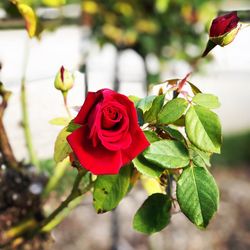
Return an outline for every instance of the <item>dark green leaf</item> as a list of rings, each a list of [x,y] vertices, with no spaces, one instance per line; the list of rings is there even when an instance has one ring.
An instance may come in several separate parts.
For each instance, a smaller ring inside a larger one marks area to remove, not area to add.
[[[143,115],[143,111],[141,109],[137,108],[136,110],[137,112],[138,122],[141,127],[144,123]]]
[[[208,224],[210,220],[218,209],[219,197],[219,193],[218,188],[215,182],[213,177],[205,168],[196,166],[192,166],[185,169],[181,175],[177,183],[177,199],[180,206],[181,210],[197,227],[201,228],[205,228]]]
[[[171,200],[167,197],[169,196],[159,193],[155,193],[148,197],[141,206],[136,213],[133,220],[133,228],[138,231],[146,234],[150,234],[161,231],[169,223],[171,215],[170,214],[171,204]]]
[[[182,142],[185,142],[185,138],[184,137],[178,129],[173,128],[169,126],[161,126],[160,128],[166,132],[171,138],[178,140]]]
[[[158,166],[148,161],[141,155],[139,155],[132,161],[136,169],[141,173],[147,176],[152,177],[160,177],[162,173],[164,170]]]
[[[157,116],[161,109],[164,102],[165,95],[159,95],[161,96],[157,96],[154,100],[151,107],[148,111],[145,112],[144,117],[144,121],[150,123],[155,123],[157,119]]]
[[[200,89],[193,84],[191,82],[187,81],[191,88],[193,93],[195,94],[193,95],[199,94],[197,93],[202,93]]]
[[[113,209],[118,205],[121,200],[127,193],[130,185],[131,167],[132,166],[126,166],[121,168],[119,174],[115,175],[99,175],[96,180],[94,186],[93,196],[94,202],[94,208],[96,209],[97,213],[104,213]]]
[[[72,132],[77,129],[81,127],[81,125],[74,123],[74,120],[71,120],[67,127],[67,132]]]
[[[188,151],[184,145],[184,144],[178,141],[168,140],[160,140],[162,141],[157,141],[153,143],[144,151],[143,155],[148,161],[153,163],[160,167],[165,168],[175,169],[178,168],[182,168],[188,165],[189,163],[189,156]]]
[[[221,127],[219,119],[217,115],[213,112],[206,108],[199,105],[195,105],[190,107],[185,117],[185,121],[186,127],[185,127],[187,135],[190,141],[197,147],[202,150],[207,152],[211,152],[220,153],[221,141]]]
[[[67,127],[66,127],[61,130],[61,131],[58,135],[55,143],[54,150],[54,159],[56,163],[58,163],[65,159],[69,154],[72,151],[66,139],[66,137],[71,133],[67,131]]]
[[[199,104],[201,106],[211,109],[219,108],[220,107],[220,103],[217,97],[211,94],[207,94],[199,93],[193,97],[192,101],[197,104]]]
[[[188,107],[188,103],[185,99],[181,98],[176,98],[172,100],[168,102],[167,102],[158,114],[158,123],[163,124],[167,124],[172,123],[179,119],[183,114],[187,108]]]

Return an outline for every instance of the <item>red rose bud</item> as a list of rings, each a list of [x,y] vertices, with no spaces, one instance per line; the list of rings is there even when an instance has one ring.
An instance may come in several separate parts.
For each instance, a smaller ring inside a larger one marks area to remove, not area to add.
[[[62,91],[62,92],[66,92],[72,88],[74,83],[74,78],[73,74],[69,71],[67,70],[62,66],[58,73],[57,74],[54,83],[55,88]]]
[[[206,48],[202,56],[206,56],[216,45],[219,45],[223,47],[227,45],[233,41],[237,34],[241,26],[240,24],[239,26],[239,19],[236,11],[234,11],[230,13],[222,16],[220,16],[213,20],[212,24],[210,28],[209,36],[209,40]]]
[[[109,89],[102,89],[96,92],[89,92],[85,101],[78,114],[74,119],[74,123],[82,125],[81,127],[72,132],[67,138],[68,141],[73,151],[81,165],[92,173],[97,175],[110,174],[115,174],[119,173],[120,168],[132,160],[150,145],[143,133],[138,124],[137,113],[133,103],[125,96]]]

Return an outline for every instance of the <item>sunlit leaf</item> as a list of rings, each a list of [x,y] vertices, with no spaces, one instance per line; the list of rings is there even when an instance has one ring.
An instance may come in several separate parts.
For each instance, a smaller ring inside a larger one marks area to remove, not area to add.
[[[201,228],[205,228],[208,224],[211,219],[218,208],[219,198],[219,193],[218,188],[216,184],[212,175],[205,168],[196,166],[190,166],[184,170],[179,179],[177,183],[177,199],[180,206],[181,210],[197,227]]]
[[[206,108],[199,105],[194,106],[190,107],[185,117],[185,127],[187,135],[189,139],[194,145],[200,149],[205,151],[210,152],[220,153],[221,141],[222,139],[220,122],[218,116],[213,112]]]

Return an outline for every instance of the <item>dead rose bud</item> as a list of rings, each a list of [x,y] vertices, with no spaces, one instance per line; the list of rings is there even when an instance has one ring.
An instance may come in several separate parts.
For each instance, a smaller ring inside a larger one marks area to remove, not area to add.
[[[73,86],[74,82],[74,78],[73,74],[62,66],[56,76],[54,83],[55,88],[63,92],[64,93],[69,91]]]
[[[239,19],[236,11],[234,11],[222,16],[220,16],[214,19],[210,28],[209,36],[209,40],[207,44],[207,46],[202,56],[204,57],[217,45],[224,47],[232,42],[236,36],[240,28],[241,28],[241,24],[239,24]]]

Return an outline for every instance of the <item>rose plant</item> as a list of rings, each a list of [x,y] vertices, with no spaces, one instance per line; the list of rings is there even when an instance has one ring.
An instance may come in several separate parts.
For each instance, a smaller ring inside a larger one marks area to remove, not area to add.
[[[119,203],[130,191],[136,182],[148,179],[154,182],[155,188],[135,214],[133,225],[136,230],[149,234],[162,230],[170,221],[171,213],[179,206],[181,211],[199,228],[205,228],[218,208],[219,192],[216,184],[209,170],[210,165],[209,158],[214,153],[220,153],[221,139],[221,127],[218,116],[211,109],[219,108],[220,104],[217,97],[211,94],[205,94],[186,79],[175,79],[167,81],[163,84],[158,85],[159,91],[158,95],[151,95],[144,98],[140,98],[133,96],[128,97],[108,89],[102,89],[96,92],[89,92],[84,103],[75,118],[62,130],[57,139],[55,150],[55,160],[60,161],[69,156],[73,165],[79,170],[90,175],[85,184],[92,183],[93,203],[97,213],[104,213],[115,208]],[[175,191],[173,182],[177,182]]]
[[[155,86],[158,90],[157,95],[151,95],[141,98],[134,96],[126,96],[109,89],[102,89],[96,92],[89,92],[82,106],[74,119],[69,119],[71,113],[67,106],[67,93],[73,86],[74,77],[72,73],[62,67],[57,74],[54,84],[63,94],[64,101],[69,117],[65,118],[57,118],[52,121],[53,124],[64,125],[55,142],[54,159],[57,165],[56,169],[39,198],[44,199],[60,180],[69,162],[77,172],[70,194],[49,216],[42,215],[40,220],[28,219],[4,233],[6,242],[0,247],[30,239],[36,235],[50,231],[68,215],[71,209],[77,206],[82,200],[86,193],[93,193],[93,206],[98,214],[112,211],[137,183],[141,182],[147,193],[145,200],[134,216],[133,223],[134,229],[145,234],[150,234],[160,231],[167,226],[173,213],[180,211],[194,224],[199,228],[205,228],[208,224],[218,209],[219,201],[219,192],[215,181],[210,172],[210,158],[213,153],[220,153],[222,139],[220,122],[218,116],[211,110],[218,108],[220,104],[216,96],[204,93],[188,80],[189,74],[182,79],[172,79]],[[222,46],[232,42],[240,27],[236,11],[219,17],[213,21],[210,32],[209,44]],[[25,21],[30,36],[37,36],[37,18],[28,5],[22,5],[17,1],[12,1],[16,4]],[[0,150],[3,154],[3,158],[9,156],[2,148],[7,149],[11,152],[3,125],[0,118],[1,127]],[[1,116],[6,107],[10,93],[4,89],[1,84],[0,93],[2,98],[1,107]],[[18,162],[13,161],[12,168],[19,173],[26,173],[18,168]],[[208,43],[204,56],[211,50]],[[149,190],[148,180],[151,184]]]

